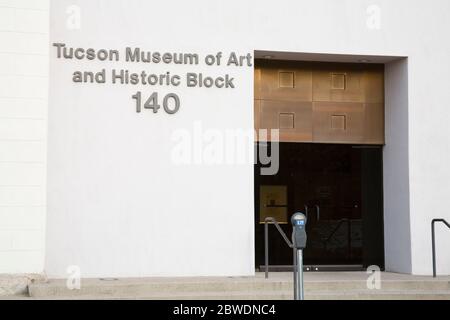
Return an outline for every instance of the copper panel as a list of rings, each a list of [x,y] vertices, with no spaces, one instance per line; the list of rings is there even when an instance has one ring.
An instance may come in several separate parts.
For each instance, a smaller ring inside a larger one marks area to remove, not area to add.
[[[313,102],[313,142],[330,143],[362,143],[364,139],[364,104],[360,103],[322,102]]]
[[[306,102],[280,101],[275,101],[261,100],[260,109],[260,116],[259,120],[261,129],[280,129],[280,142],[308,142],[312,141],[312,103]]]
[[[255,101],[255,128],[280,129],[280,140],[288,142],[304,142],[366,144],[384,144],[384,66],[376,64],[334,63],[283,61],[265,61],[256,61],[257,66],[255,70],[255,97],[262,101]]]
[[[362,73],[357,71],[348,71],[344,73],[335,72],[328,70],[314,70],[313,75],[313,101],[328,102],[334,101],[337,102],[364,102],[363,88],[361,84],[362,78]],[[340,81],[343,82],[340,87],[336,88],[338,77],[338,75],[341,75]]]
[[[365,109],[364,130],[365,134],[364,139],[364,144],[384,144],[385,140],[384,133],[384,103],[369,103],[364,105]]]
[[[369,70],[364,72],[363,79],[364,102],[369,103],[384,103],[384,75],[382,71],[378,70]]]
[[[279,87],[282,88],[295,88],[295,80],[294,82],[295,77],[295,73],[293,72],[279,72]]]
[[[260,95],[261,77],[261,69],[259,68],[255,68],[254,73],[254,99],[260,99]]]
[[[297,67],[293,67],[291,68],[263,68],[261,71],[261,87],[260,98],[264,100],[301,101],[312,101],[312,72],[303,68]]]
[[[344,73],[332,73],[331,76],[331,89],[335,89],[344,90],[346,89],[346,74]]]
[[[295,129],[295,113],[280,113],[279,116],[279,128],[282,129]]]
[[[254,125],[255,129],[259,129],[260,127],[260,100],[256,100],[255,98],[254,103]]]
[[[331,129],[344,130],[346,130],[347,125],[346,124],[347,118],[346,120],[346,115],[332,115],[331,118]]]

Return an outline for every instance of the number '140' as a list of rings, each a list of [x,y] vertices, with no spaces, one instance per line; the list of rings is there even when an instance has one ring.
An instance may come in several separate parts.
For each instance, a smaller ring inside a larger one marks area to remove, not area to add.
[[[142,106],[142,93],[139,91],[131,98],[136,100],[136,112],[140,114],[142,107],[146,109],[152,109],[153,113],[157,113],[161,106],[159,103],[159,97],[157,92],[154,92],[147,98]],[[170,93],[165,95],[162,101],[162,106],[166,113],[173,114],[177,113],[180,107],[180,99],[178,95],[173,93]]]

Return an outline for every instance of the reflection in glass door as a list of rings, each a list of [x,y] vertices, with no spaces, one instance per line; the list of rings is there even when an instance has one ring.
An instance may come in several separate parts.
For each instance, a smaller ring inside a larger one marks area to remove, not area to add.
[[[308,215],[307,231],[308,235],[307,247],[304,251],[304,263],[319,269],[332,266],[342,270],[358,268],[373,264],[383,267],[383,227],[381,148],[343,145],[280,143],[280,170],[276,176],[260,176],[258,166],[255,166],[256,224],[256,267],[262,265],[264,260],[264,217],[272,216],[281,223],[283,231],[290,237],[292,229],[288,222],[291,215],[296,211],[301,211]],[[271,227],[269,231],[269,245],[270,265],[287,266],[292,265],[292,250],[288,248],[275,228]]]

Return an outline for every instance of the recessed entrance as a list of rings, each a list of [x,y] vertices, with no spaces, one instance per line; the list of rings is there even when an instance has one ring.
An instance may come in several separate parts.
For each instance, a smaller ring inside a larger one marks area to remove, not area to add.
[[[255,166],[256,224],[256,267],[264,265],[264,221],[266,217],[274,217],[288,236],[293,232],[289,221],[291,214],[298,210],[308,214],[307,232],[308,236],[308,243],[304,253],[304,263],[321,269],[332,266],[341,269],[358,269],[372,265],[384,266],[383,234],[382,167],[382,147],[336,144],[288,143],[280,143],[280,168],[277,175],[261,176],[259,165]],[[276,229],[272,226],[269,230],[269,248],[270,264],[276,267],[292,265],[292,251],[285,243]]]
[[[271,61],[255,61],[255,129],[279,129],[279,171],[273,175],[262,175],[260,164],[255,165],[255,262],[257,269],[264,264],[264,219],[271,216],[277,220],[286,234],[290,236],[292,230],[289,220],[294,211],[302,211],[308,215],[307,231],[308,237],[307,247],[304,251],[304,264],[312,270],[353,270],[375,265],[384,268],[383,188],[382,149],[384,142],[384,65],[365,64]],[[288,247],[275,227],[269,227],[269,250],[271,268],[283,270],[292,265],[292,250]],[[260,144],[258,135],[256,143]]]

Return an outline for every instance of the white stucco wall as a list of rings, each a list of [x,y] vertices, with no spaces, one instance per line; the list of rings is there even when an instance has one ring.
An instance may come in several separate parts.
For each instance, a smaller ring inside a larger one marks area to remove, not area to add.
[[[385,264],[388,271],[396,272],[411,273],[411,236],[410,207],[409,135],[408,92],[408,59],[401,59],[385,64],[385,146],[383,150],[384,220]]]
[[[253,103],[253,68],[229,68],[225,67],[154,65],[123,63],[81,62],[56,60],[53,49],[51,68],[51,90],[49,124],[49,197],[46,271],[51,276],[64,276],[68,265],[79,265],[83,276],[230,275],[249,275],[254,273],[253,222],[253,164],[213,166],[176,166],[171,160],[172,147],[171,134],[178,129],[191,130],[198,121],[204,129],[253,128],[253,114]],[[202,58],[208,53],[235,49],[232,43],[225,40],[221,46],[206,45],[200,41],[191,42],[175,29],[164,27],[165,32],[157,31],[156,25],[168,26],[160,14],[156,14],[154,2],[54,1],[52,5],[52,41],[59,41],[76,46],[124,50],[126,46],[140,46],[143,50],[199,53]],[[77,85],[70,82],[73,70],[96,70],[104,67],[158,73],[169,71],[182,74],[189,71],[220,75],[226,73],[233,74],[238,89],[172,88],[154,88],[146,86],[96,85]],[[182,106],[176,115],[167,115],[161,109],[157,115],[148,109],[137,115],[132,97],[139,89],[147,97],[155,90],[161,95],[172,91],[180,95]],[[81,4],[81,30],[69,30],[65,28],[67,6],[74,3]],[[140,15],[145,10],[154,11],[148,16],[156,16],[155,27],[150,27],[148,18]],[[247,48],[238,46],[237,51],[245,55]]]
[[[0,273],[39,273],[44,271],[46,196],[46,139],[48,92],[49,0],[0,0],[0,7]]]
[[[170,161],[170,134],[178,128],[192,128],[194,121],[201,120],[204,127],[222,130],[229,128],[251,129],[253,125],[253,72],[251,68],[193,68],[206,73],[232,73],[239,84],[233,91],[177,88],[183,100],[182,110],[175,116],[145,112],[138,115],[132,111],[131,95],[138,88],[72,84],[69,80],[72,71],[112,67],[107,63],[57,60],[52,49],[51,60],[49,130],[47,249],[46,270],[50,276],[65,276],[67,265],[80,265],[83,276],[206,275],[247,275],[253,273],[253,165],[210,167],[176,167]],[[218,2],[204,0],[167,2],[111,0],[57,0],[51,4],[51,41],[76,46],[124,50],[124,46],[138,46],[150,51],[213,53],[235,51],[242,55],[257,50],[321,53],[399,56],[408,57],[407,73],[403,70],[398,79],[408,82],[407,107],[405,97],[387,96],[388,101],[399,101],[401,112],[397,112],[395,103],[388,106],[387,144],[385,151],[385,168],[393,175],[385,178],[386,223],[393,223],[385,228],[387,270],[428,275],[431,271],[430,220],[437,215],[450,220],[450,211],[445,210],[445,201],[450,191],[449,111],[447,106],[450,96],[448,72],[450,48],[448,39],[450,5],[449,1],[365,0],[265,1],[251,2],[234,0]],[[450,233],[438,230],[438,271],[450,274],[450,253],[444,249],[450,240]],[[67,7],[74,4],[81,7],[81,29],[66,29]],[[180,74],[191,68],[157,65],[116,65],[122,67],[162,72],[174,70]],[[380,25],[366,24],[372,13],[368,8],[380,8]],[[387,72],[398,70],[391,64]],[[400,209],[400,217],[395,217],[396,209]],[[409,183],[396,188],[398,183]]]

